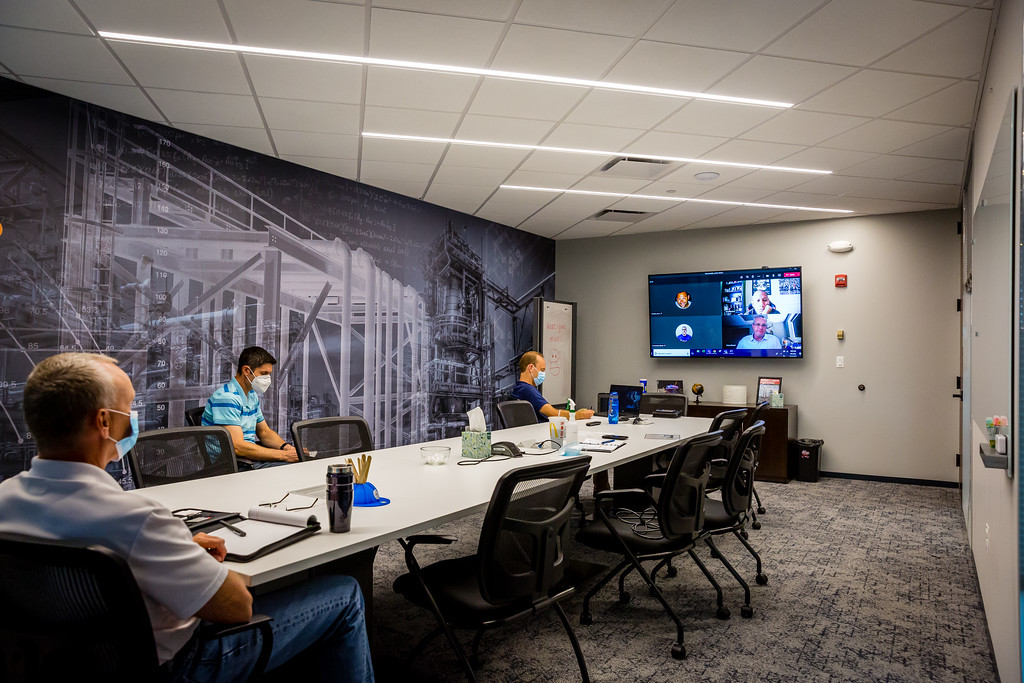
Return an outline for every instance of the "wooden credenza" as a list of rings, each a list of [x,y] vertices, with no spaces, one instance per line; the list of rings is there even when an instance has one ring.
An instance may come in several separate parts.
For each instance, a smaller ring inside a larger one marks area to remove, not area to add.
[[[797,405],[788,405],[782,408],[767,408],[764,417],[766,431],[763,440],[755,480],[785,483],[794,477],[788,458],[788,440],[797,438]],[[723,411],[741,408],[753,409],[755,404],[738,405],[707,401],[703,401],[699,404],[689,403],[686,416],[697,417],[713,417]]]

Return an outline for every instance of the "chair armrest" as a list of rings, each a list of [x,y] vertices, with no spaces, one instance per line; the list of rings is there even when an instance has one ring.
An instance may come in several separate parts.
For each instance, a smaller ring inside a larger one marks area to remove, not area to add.
[[[596,503],[609,502],[616,506],[626,506],[628,502],[640,500],[643,505],[657,505],[657,503],[648,491],[641,489],[632,488],[634,489],[613,489],[601,492],[595,495]]]
[[[651,488],[658,486],[665,481],[667,473],[665,472],[655,472],[644,477],[645,489],[649,492]]]
[[[200,628],[199,635],[202,640],[212,640],[246,631],[252,629],[257,629],[262,630],[265,622],[268,626],[273,619],[266,615],[253,615],[251,619],[247,622],[236,624],[222,624],[207,622],[203,622]]]
[[[404,539],[408,549],[412,549],[416,545],[421,543],[431,545],[450,545],[458,540],[456,536],[433,534],[420,534],[408,537]]]

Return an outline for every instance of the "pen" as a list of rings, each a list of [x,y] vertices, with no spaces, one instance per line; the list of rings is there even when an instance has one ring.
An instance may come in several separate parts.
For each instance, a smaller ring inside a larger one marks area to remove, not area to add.
[[[237,535],[241,537],[246,537],[246,532],[231,524],[225,521],[221,520],[220,523],[222,525]]]
[[[611,439],[606,441],[601,442],[602,445],[614,443],[615,439]]]

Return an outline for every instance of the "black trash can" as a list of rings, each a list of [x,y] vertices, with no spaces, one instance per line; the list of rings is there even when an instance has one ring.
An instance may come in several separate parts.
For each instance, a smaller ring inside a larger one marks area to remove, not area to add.
[[[796,480],[806,482],[817,482],[819,478],[820,464],[820,452],[824,441],[820,439],[800,439],[795,442],[796,467],[797,473]]]

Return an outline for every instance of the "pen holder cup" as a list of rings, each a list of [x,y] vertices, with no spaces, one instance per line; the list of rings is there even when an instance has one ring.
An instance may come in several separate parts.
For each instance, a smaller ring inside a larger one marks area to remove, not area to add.
[[[376,487],[369,481],[364,483],[358,483],[354,484],[354,505],[357,507],[374,507],[390,504],[390,499],[381,497]]]
[[[464,431],[462,434],[462,457],[470,459],[484,459],[490,457],[491,453],[491,431],[479,432]]]

